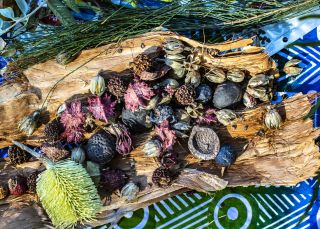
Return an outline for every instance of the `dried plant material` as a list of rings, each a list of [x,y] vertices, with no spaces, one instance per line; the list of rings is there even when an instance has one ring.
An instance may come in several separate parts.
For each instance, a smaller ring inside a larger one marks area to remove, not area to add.
[[[173,148],[174,143],[175,145],[176,139],[175,131],[171,130],[168,121],[164,121],[159,126],[156,126],[155,131],[156,135],[158,136],[162,143],[163,151],[172,150]]]
[[[156,64],[156,66],[154,66],[153,72],[145,71],[141,72],[141,74],[139,76],[140,79],[143,80],[148,81],[152,81],[160,78],[167,74],[171,68],[169,66],[162,64]]]
[[[24,132],[29,136],[31,136],[33,133],[38,127],[38,122],[42,111],[38,110],[31,113],[31,114],[25,117],[21,120],[19,121],[18,126],[20,130]]]
[[[69,156],[70,156],[70,153],[66,150],[65,150],[60,142],[56,142],[58,143],[44,143],[41,147],[41,151],[51,160],[55,162],[65,159]]]
[[[238,69],[230,69],[229,71],[228,69],[227,75],[227,79],[233,82],[239,83],[243,81],[245,77],[245,73],[242,70]]]
[[[215,110],[212,108],[208,108],[210,109],[205,110],[204,114],[201,116],[199,116],[197,120],[196,119],[197,124],[201,124],[210,125],[216,122],[217,122],[217,118],[215,114]]]
[[[229,109],[223,109],[215,112],[217,118],[219,122],[225,126],[227,126],[231,124],[232,124],[232,123],[237,117],[236,113],[233,111]]]
[[[300,63],[301,63],[301,60],[296,59],[292,59],[286,63],[283,69],[283,70],[286,74],[290,76],[294,76],[299,75],[302,71],[304,69],[296,66]]]
[[[194,102],[195,98],[195,92],[192,86],[190,85],[183,85],[177,89],[175,93],[175,97],[178,103],[182,105],[190,105]]]
[[[211,70],[205,74],[205,76],[210,82],[215,83],[222,83],[226,81],[226,73],[222,70],[224,69],[216,68],[211,68],[213,69],[209,69]]]
[[[179,176],[175,182],[175,185],[180,185],[184,187],[190,188],[192,190],[196,190],[196,191],[208,193],[209,192],[221,190],[227,187],[228,181],[224,180],[220,178],[216,175],[211,174],[194,169],[188,169],[186,168],[181,172]]]
[[[118,77],[112,77],[112,78],[108,80],[107,84],[106,88],[107,87],[108,92],[117,97],[118,98],[119,98],[123,97],[127,89],[127,87],[123,81]]]
[[[159,167],[153,172],[152,177],[152,182],[159,187],[160,187],[164,188],[169,186],[173,180],[173,178],[169,170],[166,168]]]
[[[116,150],[119,154],[124,155],[124,156],[129,154],[131,152],[132,148],[132,144],[131,135],[129,131],[126,127],[125,125],[119,123],[117,124],[112,124],[109,128],[110,132],[116,136]]]
[[[106,94],[102,97],[96,96],[92,96],[88,98],[89,108],[89,110],[94,117],[95,118],[99,120],[102,120],[108,123],[108,119],[114,115],[115,107],[117,102],[115,101],[112,102],[111,97]]]
[[[276,129],[280,128],[281,122],[282,124],[282,119],[280,115],[276,109],[272,109],[271,107],[267,107],[267,113],[265,114],[264,121],[265,125],[270,129]]]
[[[104,93],[106,89],[105,85],[105,81],[103,77],[98,74],[98,75],[92,78],[90,82],[90,91],[93,95],[100,96]]]

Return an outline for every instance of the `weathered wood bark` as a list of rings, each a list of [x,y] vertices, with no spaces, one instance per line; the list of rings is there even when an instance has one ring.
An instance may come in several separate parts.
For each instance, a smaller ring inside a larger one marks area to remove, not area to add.
[[[263,117],[265,113],[264,105],[252,110],[240,111],[236,126],[227,126],[215,125],[214,127],[222,142],[232,144],[239,154],[237,161],[226,171],[223,180],[219,178],[221,169],[214,165],[212,161],[200,162],[189,153],[185,143],[181,139],[175,150],[179,155],[183,170],[173,185],[166,189],[158,188],[151,184],[151,177],[153,172],[159,165],[155,159],[145,157],[141,151],[144,142],[151,134],[136,137],[137,147],[131,154],[129,158],[116,157],[111,166],[123,169],[130,175],[132,179],[140,184],[141,188],[137,202],[126,203],[117,196],[113,195],[110,203],[105,206],[95,222],[89,225],[99,225],[119,219],[125,212],[144,207],[172,195],[197,187],[201,191],[213,191],[227,186],[272,185],[292,185],[314,175],[319,166],[318,148],[314,145],[314,140],[320,133],[320,129],[313,129],[312,120],[304,120],[303,118],[311,108],[311,101],[315,95],[304,95],[300,94],[276,106],[285,121],[279,130],[269,131],[263,125]],[[146,36],[129,40],[121,44],[121,53],[117,52],[115,48],[111,45],[85,51],[73,62],[65,66],[58,65],[53,60],[32,67],[24,72],[26,79],[22,82],[14,82],[0,87],[0,147],[10,145],[12,139],[18,139],[37,146],[42,141],[41,128],[31,138],[26,138],[17,128],[17,122],[24,116],[37,109],[55,82],[65,75],[82,66],[63,81],[58,86],[50,98],[48,108],[51,118],[62,103],[70,98],[83,97],[88,91],[89,80],[101,70],[125,75],[128,64],[136,55],[153,46],[159,46],[167,37],[174,36],[195,47],[201,47],[200,43],[169,33],[153,33]],[[274,68],[274,63],[266,54],[262,53],[260,48],[251,48],[239,57],[236,53],[212,59],[206,56],[208,66],[218,66],[225,68],[235,67],[244,69],[252,75],[268,71]],[[227,50],[249,45],[253,42],[249,39],[209,46],[221,50]],[[6,163],[1,163],[0,180],[6,180],[17,171]],[[30,222],[30,228],[44,227],[48,222],[46,217],[42,212],[38,212],[39,221]],[[19,167],[18,172],[29,173],[31,168],[36,169],[42,168],[39,162],[30,162]],[[9,214],[12,202],[10,198],[0,203],[0,209],[5,211],[2,216]],[[30,200],[29,195],[21,198],[22,203],[34,203],[35,198]],[[14,227],[16,216],[11,216],[6,222]],[[36,204],[29,207],[30,212],[35,212]],[[31,215],[26,213],[24,218],[28,219]],[[141,44],[146,45],[143,50]],[[91,62],[87,62],[96,56]]]

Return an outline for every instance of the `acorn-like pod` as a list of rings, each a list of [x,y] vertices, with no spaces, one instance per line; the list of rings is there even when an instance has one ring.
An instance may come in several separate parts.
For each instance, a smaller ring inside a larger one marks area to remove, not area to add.
[[[267,113],[266,113],[264,118],[264,122],[267,128],[272,129],[276,129],[280,128],[282,121],[282,119],[280,115],[277,110],[270,107],[267,107]]]
[[[162,143],[157,139],[152,139],[154,140],[149,140],[144,146],[143,150],[142,151],[144,152],[145,156],[150,157],[157,157],[161,154],[162,148]]]
[[[218,85],[214,93],[213,99],[213,103],[215,107],[220,109],[228,107],[240,101],[242,97],[242,91],[240,87],[236,84],[228,81],[228,82]]]
[[[98,75],[92,78],[90,82],[90,92],[95,95],[100,96],[104,93],[106,89],[105,82],[104,78],[98,74]]]
[[[126,201],[131,202],[135,201],[139,192],[139,188],[135,183],[131,182],[128,182],[121,190],[121,197],[125,199]]]
[[[83,148],[79,146],[74,148],[73,148],[71,152],[71,159],[76,162],[80,164],[82,164],[85,160],[85,152]]]
[[[191,132],[188,142],[188,147],[190,151],[193,155],[199,159],[204,160],[211,160],[215,158],[220,148],[220,141],[217,134],[215,133],[213,129],[207,126],[194,126]]]

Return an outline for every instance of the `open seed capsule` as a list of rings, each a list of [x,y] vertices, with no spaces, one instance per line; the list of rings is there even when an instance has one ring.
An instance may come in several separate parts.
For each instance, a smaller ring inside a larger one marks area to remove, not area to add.
[[[260,86],[264,86],[269,84],[269,77],[265,75],[261,74],[256,76],[255,76],[250,79],[248,83],[248,86],[252,88]]]
[[[205,76],[210,82],[215,83],[223,83],[226,79],[226,75],[224,71],[223,70],[218,68],[213,68],[215,69],[211,69],[207,74],[206,72]]]
[[[233,120],[237,118],[236,114],[232,110],[226,109],[222,109],[224,110],[216,111],[215,113],[217,118],[219,122],[226,126],[232,123]]]
[[[232,70],[228,70],[227,75],[226,74],[227,79],[234,82],[239,83],[243,81],[245,77],[245,73],[242,70],[238,69],[230,69]]]

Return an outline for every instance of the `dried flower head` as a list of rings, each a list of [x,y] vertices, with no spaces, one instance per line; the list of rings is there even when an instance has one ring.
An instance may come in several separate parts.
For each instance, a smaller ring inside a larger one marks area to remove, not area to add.
[[[109,79],[107,83],[107,89],[110,93],[118,98],[119,98],[123,97],[125,93],[127,88],[123,81],[118,77],[113,77]]]
[[[61,136],[61,135],[64,131],[63,125],[61,123],[58,119],[54,119],[54,120],[46,124],[44,131],[44,133],[43,131],[45,137],[50,140],[58,140]]]
[[[172,150],[174,145],[176,141],[176,136],[175,131],[170,129],[169,122],[167,121],[165,121],[155,128],[155,132],[157,136],[158,136],[162,143],[163,151],[165,151]]]
[[[211,108],[208,108],[201,117],[200,115],[196,121],[197,124],[211,125],[212,124],[216,122],[217,122],[217,118],[215,114],[215,109]]]
[[[127,178],[128,178],[124,171],[123,171],[119,169],[110,169],[102,171],[101,175],[100,184],[106,189],[110,191],[116,191],[114,190],[120,189],[124,186],[125,186]]]
[[[178,163],[178,159],[177,154],[171,151],[169,152],[167,152],[160,156],[160,161],[161,165],[165,168],[170,169],[174,168]]]
[[[182,105],[189,105],[193,103],[195,98],[195,93],[193,87],[189,85],[183,85],[177,89],[175,93],[175,97],[178,103]]]
[[[169,170],[165,168],[161,167],[159,168],[157,168],[153,173],[152,178],[152,182],[158,186],[161,187],[166,187],[170,185],[173,179],[171,175]]]
[[[66,151],[61,143],[62,142],[56,142],[48,143],[49,142],[45,143],[41,146],[41,151],[51,160],[55,162],[62,160],[68,157],[69,156],[69,152],[67,150]]]
[[[23,118],[18,124],[19,129],[24,132],[29,136],[31,136],[36,129],[38,128],[39,124],[39,120],[41,113],[41,111],[40,110],[36,110],[31,114]]]
[[[119,123],[117,124],[112,124],[109,129],[110,129],[110,132],[115,135],[117,140],[116,143],[116,150],[119,154],[123,155],[127,155],[131,152],[132,148],[132,142],[129,130],[127,129],[125,125]]]
[[[277,110],[270,107],[267,107],[267,113],[265,114],[264,121],[266,126],[270,129],[278,129],[280,126],[282,122],[282,119],[280,115]]]
[[[105,81],[103,77],[98,74],[98,75],[92,78],[90,82],[90,89],[91,93],[95,95],[100,96],[104,93],[106,88],[105,85]]]
[[[155,94],[152,88],[148,86],[149,85],[144,82],[138,81],[134,81],[136,82],[131,83],[128,88],[124,97],[125,103],[125,108],[130,110],[133,112],[139,109],[139,107],[144,107],[148,104],[146,104]]]
[[[96,96],[92,96],[88,98],[89,108],[89,110],[96,119],[102,120],[108,123],[108,119],[114,115],[115,108],[116,104],[116,100],[112,102],[111,97],[106,94],[102,97]]]
[[[157,106],[155,110],[151,112],[150,117],[150,121],[158,125],[159,125],[163,122],[167,120],[168,121],[171,123],[172,123],[176,122],[176,118],[173,110],[171,106],[169,105],[159,105],[161,106]]]
[[[153,59],[148,56],[149,55],[144,54],[140,54],[134,58],[132,63],[130,63],[130,66],[132,70],[136,75],[140,75],[143,71],[147,71],[151,69],[153,65]]]

